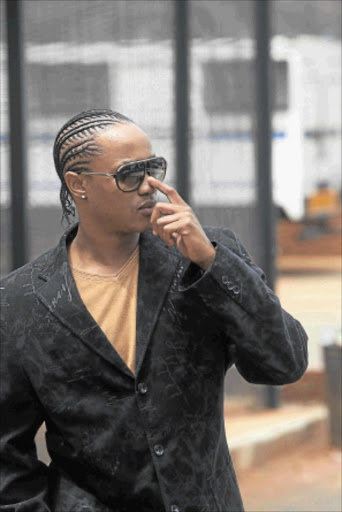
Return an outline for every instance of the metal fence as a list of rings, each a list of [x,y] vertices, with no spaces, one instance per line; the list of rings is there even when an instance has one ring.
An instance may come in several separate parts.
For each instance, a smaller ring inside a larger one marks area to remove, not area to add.
[[[255,217],[256,192],[253,129],[254,106],[248,84],[253,84],[253,70],[247,64],[252,62],[254,47],[253,2],[212,2],[215,14],[213,19],[202,2],[188,2],[188,18],[186,39],[189,49],[189,103],[174,109],[176,101],[184,101],[185,68],[176,74],[177,59],[175,45],[181,34],[176,35],[175,8],[187,2],[133,1],[76,1],[27,1],[23,2],[24,83],[28,141],[27,168],[28,190],[27,204],[29,212],[28,229],[41,233],[38,240],[29,236],[29,257],[34,257],[58,237],[59,182],[53,167],[52,148],[54,136],[64,121],[81,110],[97,106],[114,108],[132,118],[145,129],[158,153],[165,154],[169,162],[168,182],[176,185],[180,167],[186,172],[187,152],[190,171],[188,190],[184,192],[204,223],[229,222],[252,251],[257,252]],[[10,194],[8,132],[6,66],[6,44],[2,40],[2,123],[1,156],[2,160],[1,203],[3,211],[3,235],[5,240]],[[56,221],[52,226],[44,220],[51,217],[34,212],[56,209]],[[10,271],[9,255],[3,254],[1,273]],[[180,115],[184,116],[189,106],[188,127],[184,127],[184,119],[176,126]],[[237,21],[242,37],[230,37]],[[177,147],[188,140],[189,148],[182,147],[177,158]],[[41,228],[33,227],[33,218],[41,219]],[[175,82],[178,75],[180,96],[176,98]],[[218,209],[213,218],[211,209]]]

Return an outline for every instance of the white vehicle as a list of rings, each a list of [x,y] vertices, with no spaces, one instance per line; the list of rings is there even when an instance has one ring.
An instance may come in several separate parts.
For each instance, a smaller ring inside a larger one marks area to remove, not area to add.
[[[169,162],[167,181],[173,185],[175,181],[173,128],[174,120],[173,41],[158,42],[132,41],[128,44],[101,43],[84,46],[65,44],[34,45],[27,47],[28,96],[30,111],[28,127],[29,145],[29,201],[32,206],[58,204],[59,182],[54,170],[51,150],[54,138],[61,125],[76,112],[91,107],[109,107],[133,118],[150,136],[156,152],[165,156]],[[305,197],[314,190],[317,182],[323,178],[337,188],[341,189],[341,49],[340,42],[310,36],[291,39],[277,36],[272,40],[271,51],[275,84],[273,103],[273,179],[274,201],[290,219],[297,220],[304,216]],[[221,39],[207,41],[191,41],[191,124],[192,204],[200,206],[241,207],[254,203],[256,193],[253,112],[254,94],[252,64],[254,45],[252,40]],[[8,187],[7,98],[6,74],[2,71],[1,104],[1,205],[9,201]],[[1,53],[1,69],[5,70],[5,57],[3,47]]]

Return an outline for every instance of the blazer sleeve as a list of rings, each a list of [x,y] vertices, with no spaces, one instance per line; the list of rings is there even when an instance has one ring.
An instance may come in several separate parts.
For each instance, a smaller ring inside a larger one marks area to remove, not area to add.
[[[221,325],[225,341],[230,354],[234,354],[234,362],[240,374],[249,382],[257,384],[280,385],[295,382],[304,374],[308,364],[307,349],[307,336],[301,324],[282,308],[279,299],[267,285],[263,271],[252,262],[247,251],[232,231],[225,229],[220,231],[219,241],[212,242],[216,249],[216,256],[210,267],[204,273],[195,264],[191,263],[184,275],[179,290],[195,292],[209,309],[211,318]]]
[[[38,429],[43,422],[43,416],[40,404],[36,398],[26,375],[21,366],[21,354],[16,350],[14,341],[1,329],[1,359],[0,403],[1,431],[0,454],[1,467],[0,480],[0,510],[8,512],[21,511],[50,512],[47,502],[47,476],[48,470],[47,466],[38,460],[34,439]]]

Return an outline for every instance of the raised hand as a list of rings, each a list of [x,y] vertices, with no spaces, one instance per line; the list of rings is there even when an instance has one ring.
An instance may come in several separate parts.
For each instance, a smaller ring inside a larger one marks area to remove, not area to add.
[[[176,244],[179,251],[183,256],[189,259],[205,270],[208,268],[215,257],[215,249],[206,235],[200,223],[189,205],[185,202],[174,188],[151,177],[148,177],[148,181],[151,186],[166,195],[170,202],[166,203],[158,202],[154,208],[151,217],[151,222],[153,234],[159,236],[168,246],[172,246]]]

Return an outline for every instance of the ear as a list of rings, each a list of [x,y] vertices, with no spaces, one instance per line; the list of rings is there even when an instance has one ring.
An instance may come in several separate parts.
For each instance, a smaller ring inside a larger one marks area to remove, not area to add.
[[[69,171],[65,174],[64,178],[67,186],[74,199],[81,199],[82,196],[87,195],[86,190],[86,185],[84,176],[74,172],[70,171]]]

